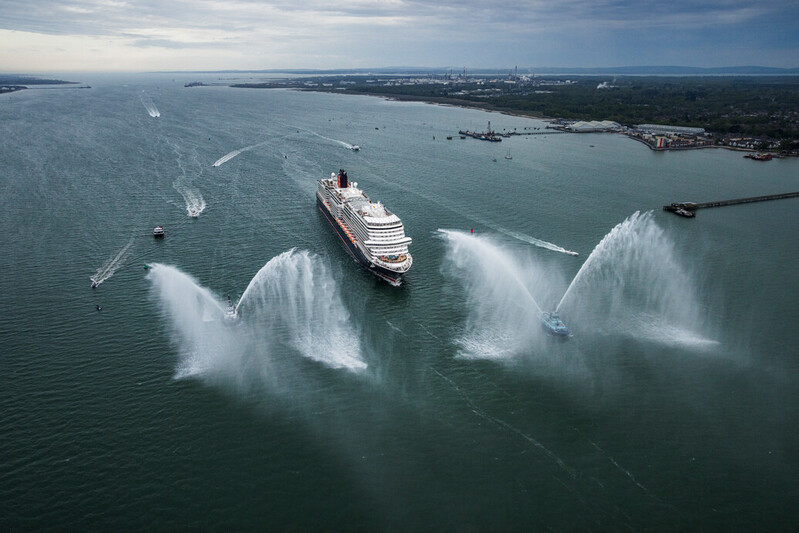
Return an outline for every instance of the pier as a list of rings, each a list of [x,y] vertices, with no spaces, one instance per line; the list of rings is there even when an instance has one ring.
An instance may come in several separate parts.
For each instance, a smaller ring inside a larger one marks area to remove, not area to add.
[[[681,216],[687,217],[691,217],[695,216],[695,211],[704,208],[720,207],[739,204],[767,201],[799,197],[799,192],[787,193],[745,198],[701,203],[686,202],[680,203],[673,203],[663,207],[664,210],[669,211]]]

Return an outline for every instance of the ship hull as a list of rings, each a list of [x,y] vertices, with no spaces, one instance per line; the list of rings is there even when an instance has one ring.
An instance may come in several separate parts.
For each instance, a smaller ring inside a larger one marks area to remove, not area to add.
[[[400,285],[403,274],[394,272],[372,263],[355,244],[351,241],[338,224],[321,199],[317,195],[317,206],[320,211],[333,229],[343,246],[354,259],[370,272],[376,276],[394,285]]]

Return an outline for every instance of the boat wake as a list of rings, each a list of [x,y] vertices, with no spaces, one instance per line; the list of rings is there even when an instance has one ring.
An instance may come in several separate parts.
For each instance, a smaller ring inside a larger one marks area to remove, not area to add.
[[[187,215],[195,218],[204,211],[207,205],[202,195],[198,189],[190,187],[186,187],[179,191],[182,195],[184,199]]]
[[[341,140],[339,140],[327,137],[313,131],[307,130],[310,133],[316,136],[331,142],[339,145],[350,150],[357,151],[360,149],[357,145],[353,145]]]
[[[212,165],[212,167],[218,167],[232,159],[242,153],[264,145],[267,141],[266,141],[232,151],[215,161]]]
[[[253,278],[236,306],[236,319],[230,320],[227,301],[201,285],[196,279],[175,267],[159,264],[151,265],[147,277],[151,284],[151,294],[160,307],[179,358],[174,378],[196,377],[213,382],[220,382],[239,390],[256,385],[273,384],[282,377],[289,380],[298,372],[298,360],[311,360],[331,368],[358,371],[367,367],[361,356],[359,336],[350,323],[332,276],[323,262],[308,252],[291,250],[271,259]]]
[[[501,226],[477,217],[472,217],[475,221],[498,232],[513,238],[536,246],[542,248],[568,255],[576,256],[580,255],[578,253],[567,249],[555,244],[518,232],[507,229]]]
[[[160,113],[156,106],[148,94],[144,90],[140,95],[140,99],[145,108],[150,116],[154,118],[160,117]]]
[[[434,373],[438,376],[458,393],[475,415],[500,427],[515,434],[529,443],[539,450],[550,459],[573,479],[577,477],[577,470],[569,466],[559,457],[535,438],[503,420],[493,416],[480,407],[450,378],[446,376],[434,367],[431,367]]]
[[[555,244],[527,235],[506,229],[490,223],[484,223],[489,227],[499,232],[516,239],[546,249],[568,255],[576,256],[580,255],[577,252],[571,251]]]
[[[186,152],[167,138],[165,141],[172,149],[176,157],[176,162],[180,170],[180,174],[173,183],[173,188],[182,196],[187,216],[196,218],[204,211],[207,206],[205,199],[201,193],[197,188],[192,186],[193,178],[191,177],[197,175],[202,176],[204,169],[200,162],[196,150]]]
[[[113,276],[114,273],[123,265],[129,254],[129,250],[133,243],[133,239],[131,239],[118,253],[99,268],[94,275],[90,277],[93,287],[98,286],[106,280]]]

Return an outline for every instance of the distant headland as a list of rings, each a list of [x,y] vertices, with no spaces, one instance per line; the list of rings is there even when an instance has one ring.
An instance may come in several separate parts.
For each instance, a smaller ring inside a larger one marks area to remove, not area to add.
[[[0,94],[4,94],[26,89],[30,86],[57,85],[77,85],[80,83],[55,79],[49,79],[20,75],[4,75],[0,74]],[[87,85],[77,88],[92,88]]]

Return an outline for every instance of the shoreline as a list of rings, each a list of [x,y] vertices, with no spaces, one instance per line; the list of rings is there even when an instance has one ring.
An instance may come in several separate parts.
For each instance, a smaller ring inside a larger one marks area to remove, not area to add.
[[[333,94],[342,94],[378,97],[391,101],[407,101],[467,109],[473,109],[502,114],[515,117],[536,119],[551,123],[558,122],[560,118],[543,116],[519,111],[514,111],[487,104],[478,103],[466,100],[454,99],[449,98],[421,97],[414,96],[363,92],[356,93],[350,92],[336,92],[302,88],[297,90],[313,92],[321,92]],[[657,148],[652,146],[644,140],[621,132],[585,132],[589,133],[608,133],[619,134],[647,146],[651,151],[658,152],[683,151],[709,149],[725,149],[733,151],[756,153],[762,152],[771,153],[754,149],[712,144],[701,146],[665,148]],[[564,133],[581,134],[578,132],[572,132],[561,130],[556,130]],[[785,156],[776,153],[776,157],[795,157],[790,155]]]
[[[297,87],[290,87],[291,90],[358,96],[378,97],[388,101],[409,102],[415,102],[466,109],[472,109],[522,118],[535,119],[550,123],[556,123],[564,119],[556,117],[549,117],[539,114],[505,108],[483,102],[445,97],[420,96],[403,94],[362,91],[357,92],[351,91],[335,91],[319,88]],[[622,132],[585,132],[589,133],[618,133],[644,144],[652,151],[661,152],[696,150],[718,148],[741,152],[756,153],[769,153],[778,158],[799,157],[795,154],[731,146],[714,144],[699,146],[686,146],[659,148],[654,147],[644,140]],[[237,88],[279,88],[277,87],[249,87],[240,84]],[[560,130],[564,133],[581,133]]]

